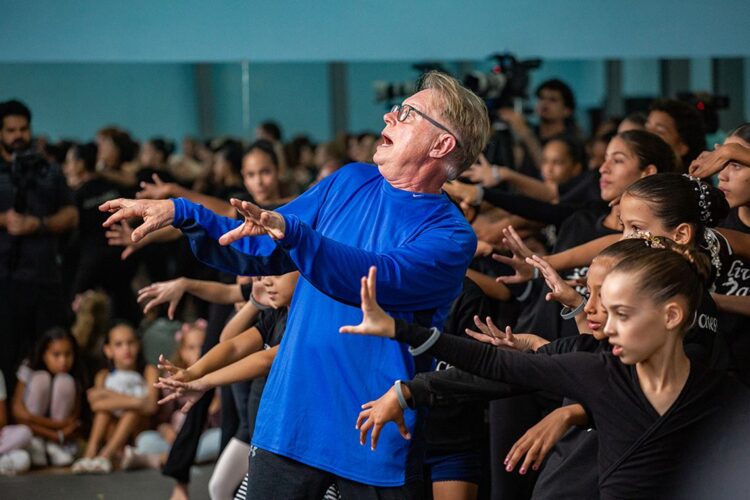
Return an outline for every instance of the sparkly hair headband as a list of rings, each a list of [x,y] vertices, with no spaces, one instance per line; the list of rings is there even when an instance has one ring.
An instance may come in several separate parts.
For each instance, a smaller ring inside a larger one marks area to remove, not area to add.
[[[695,183],[694,189],[698,196],[698,204],[700,211],[700,221],[705,224],[711,221],[710,196],[709,188],[708,184],[700,180],[699,178],[691,176],[687,174],[682,174]]]

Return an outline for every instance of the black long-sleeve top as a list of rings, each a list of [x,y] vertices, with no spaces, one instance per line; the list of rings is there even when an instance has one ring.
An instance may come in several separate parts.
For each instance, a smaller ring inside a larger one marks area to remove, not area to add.
[[[635,367],[625,365],[609,353],[596,354],[579,352],[546,356],[538,356],[500,349],[466,339],[442,335],[428,352],[433,355],[480,376],[553,392],[580,401],[599,430],[598,470],[600,498],[657,498],[670,486],[670,480],[696,456],[688,451],[691,439],[739,389],[739,384],[731,383],[723,373],[705,369],[700,364],[692,362],[689,376],[684,388],[670,409],[663,415],[658,414],[642,392]],[[415,346],[423,344],[432,333],[427,329],[396,320],[396,340]]]

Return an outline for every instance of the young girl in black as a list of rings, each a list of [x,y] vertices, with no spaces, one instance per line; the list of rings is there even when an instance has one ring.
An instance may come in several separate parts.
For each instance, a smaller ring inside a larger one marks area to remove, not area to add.
[[[532,356],[448,336],[391,318],[376,304],[375,268],[362,281],[362,324],[341,327],[342,333],[368,334],[393,338],[482,376],[565,395],[581,402],[599,430],[599,485],[601,498],[658,498],[673,485],[668,481],[694,458],[686,446],[692,436],[716,415],[733,395],[748,396],[724,375],[710,370],[688,358],[682,345],[683,336],[692,322],[710,275],[710,267],[704,256],[687,249],[681,254],[669,249],[655,248],[648,256],[623,260],[609,274],[602,285],[601,299],[609,315],[604,330],[612,347],[612,353],[573,353],[554,356]],[[366,421],[360,428],[365,432],[373,425]],[[410,437],[405,427],[398,425],[403,436]]]

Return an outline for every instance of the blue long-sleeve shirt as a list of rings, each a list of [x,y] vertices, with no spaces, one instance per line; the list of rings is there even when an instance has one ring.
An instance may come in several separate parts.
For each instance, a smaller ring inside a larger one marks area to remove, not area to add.
[[[404,484],[410,444],[401,438],[394,425],[384,428],[376,453],[359,444],[354,424],[362,403],[380,397],[397,379],[410,379],[417,370],[416,362],[402,345],[376,338],[338,334],[339,326],[361,322],[359,277],[366,275],[371,264],[378,266],[377,297],[381,305],[396,317],[441,327],[452,303],[460,292],[465,272],[476,246],[476,237],[467,222],[445,195],[413,193],[393,188],[372,165],[349,164],[293,201],[278,209],[286,221],[285,237],[277,243],[266,236],[244,238],[225,248],[217,243],[219,236],[240,224],[183,199],[176,199],[174,225],[185,232],[197,257],[208,264],[233,273],[249,275],[278,275],[298,269],[301,275],[291,304],[286,333],[265,387],[252,444],[349,479],[378,486],[396,486]],[[407,425],[414,431],[414,415],[407,415]]]

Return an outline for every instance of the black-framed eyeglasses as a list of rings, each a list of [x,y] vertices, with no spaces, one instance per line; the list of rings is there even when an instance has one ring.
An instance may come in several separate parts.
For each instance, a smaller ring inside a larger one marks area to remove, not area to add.
[[[399,122],[404,122],[412,111],[413,111],[436,127],[452,135],[456,140],[457,147],[460,147],[460,143],[458,139],[458,136],[445,126],[419,110],[408,104],[396,104],[391,108],[391,112],[394,113]]]

